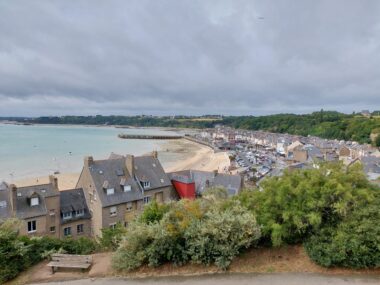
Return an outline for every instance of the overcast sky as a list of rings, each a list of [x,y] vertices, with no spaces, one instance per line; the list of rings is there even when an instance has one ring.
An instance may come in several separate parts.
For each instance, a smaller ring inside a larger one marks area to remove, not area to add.
[[[167,115],[178,114],[245,114],[258,115],[284,112],[305,113],[321,109],[347,112],[380,109],[380,1],[296,0],[227,1],[183,0],[163,1],[159,0],[79,1],[0,0],[0,116],[30,116],[75,114],[79,115],[108,114],[134,115],[139,114]]]

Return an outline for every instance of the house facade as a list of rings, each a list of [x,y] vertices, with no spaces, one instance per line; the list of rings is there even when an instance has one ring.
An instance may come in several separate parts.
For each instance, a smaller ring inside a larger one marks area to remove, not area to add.
[[[137,216],[150,201],[155,200],[159,203],[165,203],[177,197],[170,180],[163,169],[157,157],[157,152],[151,156],[143,156],[135,157],[132,155],[125,156],[113,154],[107,159],[103,160],[94,160],[92,156],[84,158],[84,165],[79,179],[77,184],[77,188],[82,188],[92,217],[91,222],[91,235],[95,237],[101,236],[101,228],[115,227],[118,222],[126,226]]]

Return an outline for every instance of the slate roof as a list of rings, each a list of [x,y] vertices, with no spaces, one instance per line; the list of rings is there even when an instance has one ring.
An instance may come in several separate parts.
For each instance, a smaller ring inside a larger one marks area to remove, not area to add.
[[[80,189],[76,189],[61,191],[60,194],[60,202],[61,220],[61,224],[62,224],[73,221],[83,219],[90,219],[91,217],[86,201],[83,190],[81,187]],[[73,214],[71,219],[67,219],[63,220],[62,218],[62,214],[66,212],[74,212],[79,210],[83,210],[85,215],[81,216],[75,216],[75,214]]]
[[[150,188],[143,190],[147,191],[163,187],[167,187],[172,185],[170,180],[168,176],[165,172],[161,164],[158,159],[152,156],[140,156],[135,158],[135,172],[136,178],[143,182],[145,180],[150,182]]]
[[[121,158],[116,158],[104,160],[95,160],[89,167],[90,173],[95,185],[97,192],[99,198],[103,207],[107,207],[120,204],[143,199],[143,195],[141,190],[139,186],[136,181],[132,178],[126,168],[125,163],[125,158],[123,157]],[[114,188],[114,195],[107,195],[106,190],[102,188],[105,182],[107,182],[109,188]],[[131,191],[125,192],[121,184],[125,184],[126,180],[130,183],[131,187]],[[124,175],[118,175],[122,171]]]
[[[12,211],[10,201],[10,190],[5,182],[1,182],[3,183],[0,183],[0,220],[3,220],[11,217],[12,215]]]
[[[171,179],[185,183],[195,183],[195,188],[197,193],[200,194],[207,190],[208,187],[221,187],[225,188],[230,196],[235,195],[241,190],[241,176],[239,175],[222,174],[222,173],[215,174],[214,172],[201,171],[195,170],[186,170],[170,173],[169,175]]]
[[[361,158],[361,162],[363,166],[364,170],[365,173],[370,176],[370,179],[377,179],[380,175],[380,158],[373,156],[365,156]]]
[[[17,188],[16,212],[17,218],[24,219],[46,215],[47,211],[45,203],[45,198],[50,197],[58,196],[59,194],[58,189],[55,189],[52,184],[44,184],[40,185],[35,185]],[[29,206],[29,198],[36,193],[39,197],[39,205],[33,206]]]

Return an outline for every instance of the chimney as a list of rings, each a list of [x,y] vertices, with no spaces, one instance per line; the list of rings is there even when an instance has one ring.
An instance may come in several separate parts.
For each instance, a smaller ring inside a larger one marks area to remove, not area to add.
[[[157,159],[158,157],[158,152],[157,151],[153,151],[152,154],[153,157]]]
[[[134,156],[132,155],[126,155],[126,159],[125,161],[126,167],[128,171],[132,178],[134,177],[135,171],[134,160]]]
[[[86,156],[84,159],[84,166],[88,168],[89,167],[93,164],[93,157],[91,156]]]
[[[49,175],[49,183],[52,184],[53,188],[58,191],[59,191],[58,186],[58,181],[57,177],[53,176],[54,175]]]
[[[11,194],[10,200],[11,206],[11,210],[12,208],[13,213],[16,213],[17,208],[16,204],[17,200],[17,189],[16,185],[12,184],[11,185],[10,183],[9,188],[11,192],[10,194]]]

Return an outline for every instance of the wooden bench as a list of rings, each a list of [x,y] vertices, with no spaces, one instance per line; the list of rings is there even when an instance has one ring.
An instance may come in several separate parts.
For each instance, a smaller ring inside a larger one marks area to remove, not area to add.
[[[89,268],[92,264],[92,257],[88,255],[80,255],[60,254],[54,254],[51,256],[52,260],[46,265],[52,268],[53,275],[55,271],[59,268],[76,268],[84,270]]]

